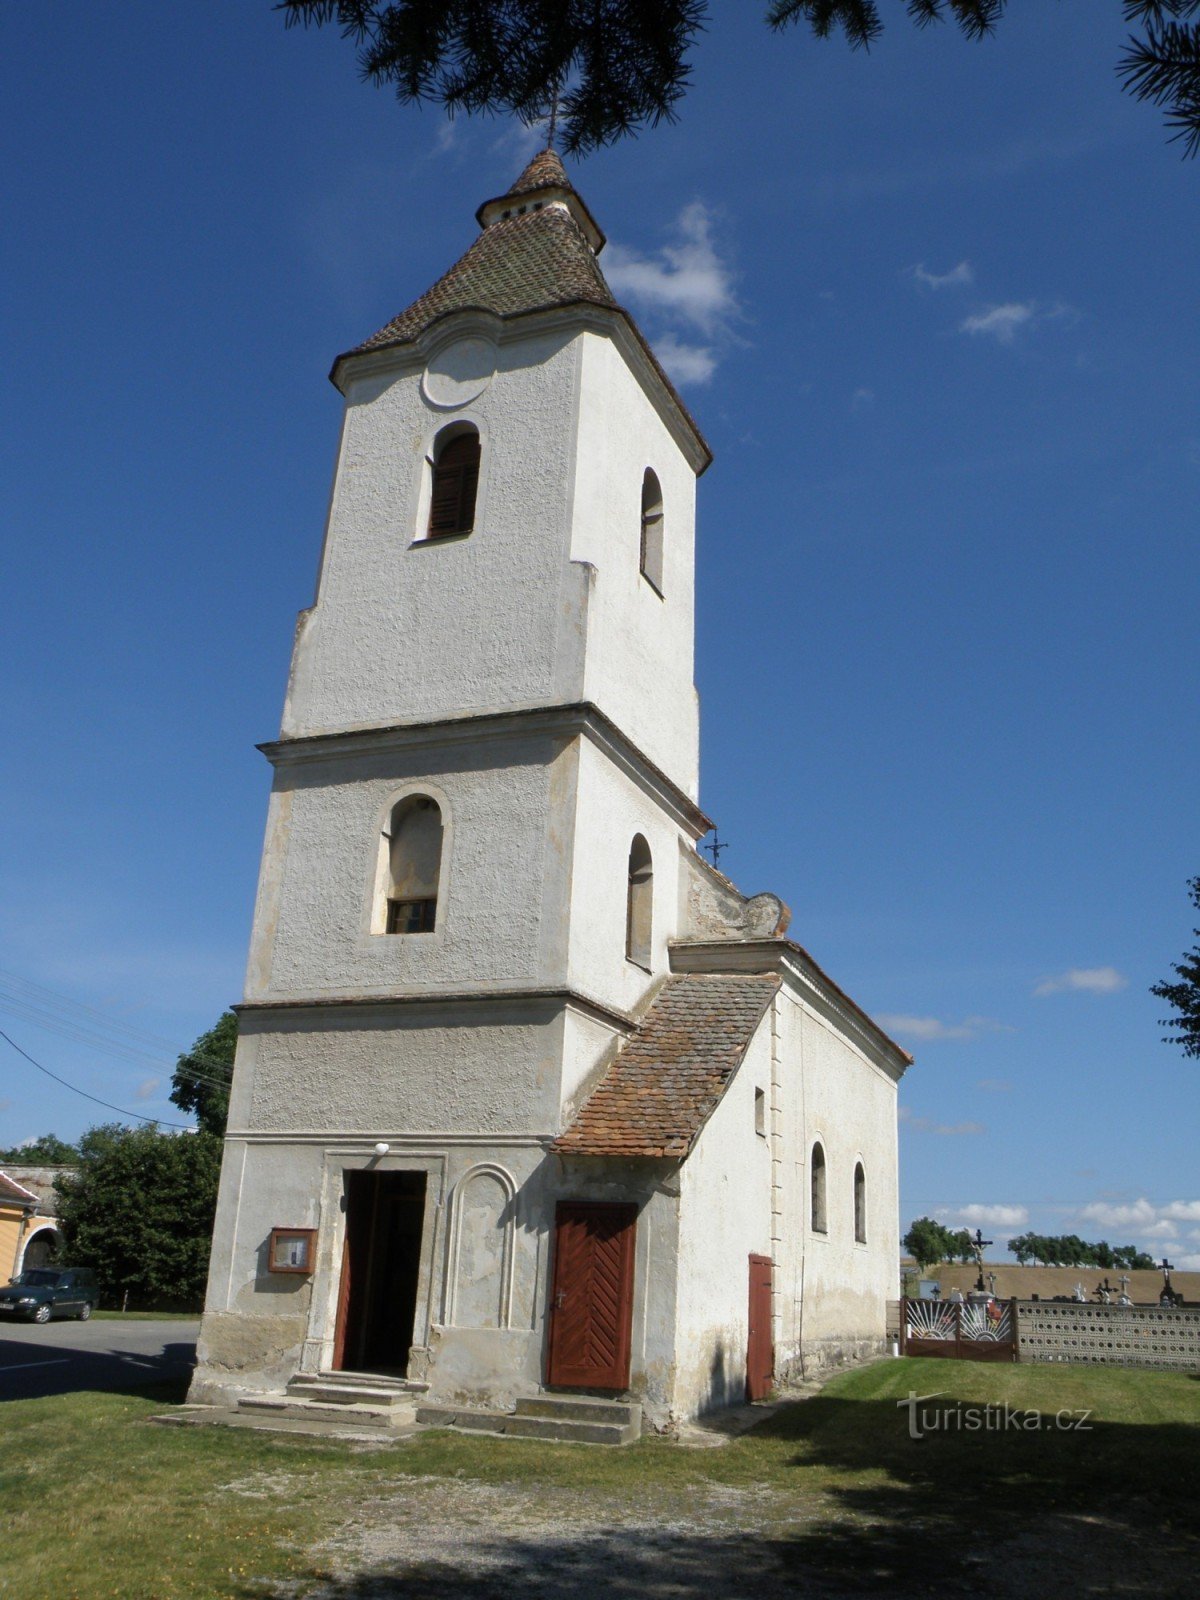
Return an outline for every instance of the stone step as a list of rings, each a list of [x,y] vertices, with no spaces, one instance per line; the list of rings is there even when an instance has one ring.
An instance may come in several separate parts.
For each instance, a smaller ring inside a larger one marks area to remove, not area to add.
[[[416,1419],[416,1409],[411,1400],[407,1403],[395,1402],[384,1405],[373,1405],[356,1402],[329,1403],[282,1393],[245,1396],[238,1400],[238,1411],[252,1416],[336,1424],[360,1428],[393,1429],[413,1424]]]
[[[520,1399],[516,1402],[515,1411],[518,1416],[549,1418],[565,1421],[600,1423],[622,1427],[634,1427],[640,1430],[641,1418],[641,1405],[635,1401],[615,1401],[594,1397],[547,1394]]]
[[[180,1413],[161,1414],[151,1417],[151,1422],[171,1426],[214,1426],[282,1434],[286,1433],[299,1437],[330,1439],[387,1449],[393,1448],[401,1434],[399,1430],[355,1427],[342,1414],[334,1422],[325,1422],[307,1417],[297,1418],[277,1416],[266,1413],[243,1412],[235,1409],[206,1406],[181,1409]]]
[[[462,1431],[491,1433],[505,1437],[619,1446],[634,1442],[640,1435],[640,1407],[633,1408],[637,1413],[636,1420],[614,1421],[585,1420],[560,1416],[531,1415],[521,1411],[509,1413],[477,1408],[423,1405],[417,1408],[416,1417],[418,1423],[426,1426],[452,1428]]]
[[[286,1384],[286,1393],[294,1398],[319,1401],[334,1405],[364,1404],[386,1406],[395,1404],[410,1405],[428,1388],[427,1384],[410,1385],[404,1380],[388,1380],[360,1374],[321,1373],[294,1375]]]
[[[497,1433],[503,1433],[507,1424],[511,1419],[512,1413],[476,1408],[420,1404],[416,1410],[417,1423],[425,1426],[455,1428],[466,1431]]]

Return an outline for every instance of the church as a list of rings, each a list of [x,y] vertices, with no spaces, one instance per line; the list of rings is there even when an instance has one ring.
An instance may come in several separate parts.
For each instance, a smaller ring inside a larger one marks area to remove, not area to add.
[[[442,278],[331,370],[345,405],[315,602],[298,618],[280,737],[263,747],[273,773],[193,1402],[268,1407],[379,1399],[500,1416],[561,1396],[621,1401],[653,1429],[767,1393],[777,1380],[880,1350],[898,1273],[897,1083],[911,1060],[787,935],[789,910],[773,893],[744,895],[697,850],[712,825],[698,804],[698,702],[693,683],[695,485],[712,458],[698,426],[600,269],[605,234],[549,149],[502,195],[479,206],[475,241]]]

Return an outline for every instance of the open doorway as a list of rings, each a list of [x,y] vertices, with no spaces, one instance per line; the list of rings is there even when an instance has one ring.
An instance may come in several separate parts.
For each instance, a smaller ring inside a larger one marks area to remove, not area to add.
[[[335,1369],[406,1375],[413,1338],[425,1203],[426,1176],[424,1172],[354,1172],[346,1173],[346,1228],[333,1363]]]

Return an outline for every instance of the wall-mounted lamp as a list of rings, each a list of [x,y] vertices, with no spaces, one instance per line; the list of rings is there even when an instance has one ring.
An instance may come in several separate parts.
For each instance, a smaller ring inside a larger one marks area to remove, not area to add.
[[[374,1152],[377,1157],[381,1157],[389,1153],[390,1147],[389,1143],[380,1141],[376,1143],[374,1147]]]

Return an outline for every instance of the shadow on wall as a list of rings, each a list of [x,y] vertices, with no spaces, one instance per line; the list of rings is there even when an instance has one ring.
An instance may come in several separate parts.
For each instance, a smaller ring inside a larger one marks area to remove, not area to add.
[[[600,1486],[580,1495],[566,1529],[550,1491],[542,1524],[529,1521],[539,1476],[560,1493],[572,1475],[587,1478],[581,1451],[556,1454],[535,1467],[513,1448],[513,1499],[452,1533],[413,1524],[404,1533],[405,1556],[306,1592],[314,1600],[383,1600],[435,1592],[444,1600],[493,1600],[602,1594],[624,1600],[656,1594],[711,1600],[741,1597],[986,1594],[989,1600],[1022,1600],[1041,1592],[1158,1597],[1193,1595],[1200,1542],[1194,1531],[1194,1487],[1200,1456],[1200,1425],[1181,1422],[1095,1424],[1089,1433],[1057,1428],[1055,1412],[1021,1414],[1039,1418],[1038,1427],[910,1438],[908,1413],[890,1396],[873,1400],[816,1399],[783,1407],[755,1430],[705,1460],[710,1482],[696,1478],[691,1457],[666,1444],[645,1443],[619,1458]],[[924,1394],[954,1382],[942,1371],[920,1386]],[[497,1487],[493,1469],[479,1509]],[[1177,1409],[1200,1418],[1195,1401]]]

